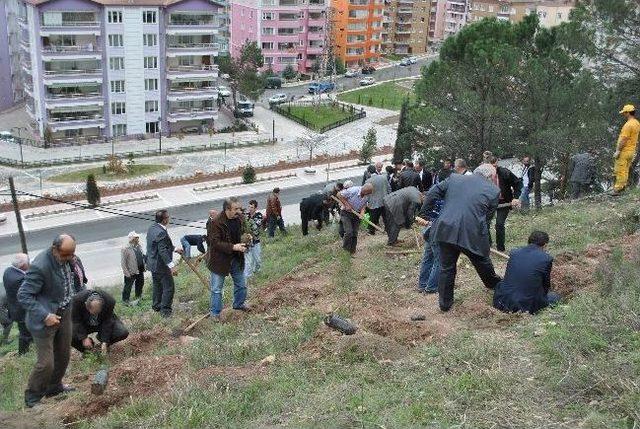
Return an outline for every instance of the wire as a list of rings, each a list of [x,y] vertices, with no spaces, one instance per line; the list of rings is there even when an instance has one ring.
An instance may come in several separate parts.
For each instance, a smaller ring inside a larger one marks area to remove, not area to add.
[[[45,200],[66,204],[71,206],[94,211],[135,219],[149,221],[153,221],[155,220],[153,215],[147,215],[143,213],[114,208],[99,207],[95,207],[85,204],[39,195],[17,190],[16,192],[21,195],[28,196]],[[203,226],[196,226],[184,223],[170,221],[169,224],[176,226],[182,226],[203,229],[207,228]],[[176,219],[196,223],[206,223],[202,221],[193,221],[177,218],[173,218]]]

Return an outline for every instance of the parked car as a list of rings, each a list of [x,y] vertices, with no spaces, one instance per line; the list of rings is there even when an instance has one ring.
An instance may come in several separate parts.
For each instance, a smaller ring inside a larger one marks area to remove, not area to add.
[[[365,65],[367,66],[362,67],[361,71],[363,75],[364,74],[373,74],[376,70],[373,66],[369,65]]]
[[[226,73],[224,73],[219,76],[223,79],[229,79],[230,77],[230,75]]]
[[[232,95],[231,91],[226,87],[224,86],[218,86],[217,89],[219,95],[223,97],[227,97]]]
[[[246,100],[244,101],[238,101],[235,108],[234,113],[234,117],[252,117],[254,113],[254,103],[250,101]]]
[[[279,77],[272,76],[272,77],[267,77],[265,87],[269,89],[278,89],[282,87],[283,80]]]
[[[407,66],[411,65],[411,60],[410,62],[409,58],[404,58],[400,61],[399,65],[402,66]]]
[[[332,82],[313,82],[309,85],[308,90],[309,94],[318,94],[327,93],[335,89],[335,84]]]
[[[411,64],[413,64],[417,63],[418,59],[416,56],[411,56],[407,59],[409,60]]]
[[[280,93],[274,95],[268,99],[269,105],[271,106],[281,104],[287,101],[288,100],[288,96],[284,93]]]
[[[2,224],[6,223],[7,219],[7,216],[3,214],[0,214],[0,224]]]
[[[15,138],[13,136],[11,132],[7,131],[0,131],[0,140],[1,140],[12,143],[15,142]]]
[[[367,86],[372,84],[375,83],[375,78],[374,78],[370,76],[368,77],[366,77],[359,81],[360,86]]]
[[[356,77],[359,75],[359,71],[355,69],[351,70],[347,70],[344,76],[347,77]]]

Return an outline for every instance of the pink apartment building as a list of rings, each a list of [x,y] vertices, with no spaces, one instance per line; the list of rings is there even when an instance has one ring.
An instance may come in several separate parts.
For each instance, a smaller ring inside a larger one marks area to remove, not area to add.
[[[233,56],[238,56],[242,45],[248,41],[256,41],[262,50],[265,61],[265,67],[271,66],[275,72],[280,72],[290,65],[300,72],[304,73],[308,71],[316,61],[322,61],[325,50],[329,48],[327,26],[328,28],[327,13],[329,0],[231,0],[231,32],[230,51]]]

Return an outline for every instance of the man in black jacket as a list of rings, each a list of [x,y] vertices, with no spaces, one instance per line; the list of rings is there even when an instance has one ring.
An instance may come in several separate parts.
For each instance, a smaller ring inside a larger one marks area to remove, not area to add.
[[[409,160],[405,160],[404,164],[404,168],[400,174],[399,178],[400,184],[399,188],[401,189],[409,186],[413,186],[419,188],[420,184],[420,177],[414,168],[413,162]]]
[[[431,173],[425,168],[426,164],[424,160],[420,160],[417,164],[416,171],[419,177],[419,189],[421,192],[425,192],[429,190],[433,183],[433,178]]]
[[[323,194],[317,193],[303,199],[300,204],[301,219],[302,233],[304,236],[308,235],[308,225],[309,221],[314,220],[318,221],[317,222],[316,230],[321,230],[323,221],[323,212],[325,208],[330,206],[332,200],[328,200]]]
[[[73,329],[71,345],[81,352],[93,349],[94,345],[93,339],[89,337],[89,334],[97,332],[97,338],[101,343],[101,347],[102,353],[107,353],[110,346],[115,343],[123,340],[127,338],[129,333],[123,324],[114,313],[115,299],[106,292],[98,290],[84,290],[74,296],[72,303],[72,315]]]
[[[496,233],[496,248],[500,251],[505,251],[505,225],[507,217],[511,209],[520,207],[520,197],[522,189],[522,181],[508,169],[497,165],[498,160],[495,156],[491,156],[490,163],[496,170],[496,175],[493,181],[500,190],[499,205],[510,204],[510,206],[496,209],[496,223],[495,227]],[[487,226],[489,230],[489,239],[491,243],[490,223],[492,219],[489,219]]]
[[[19,332],[18,349],[18,353],[21,355],[28,352],[29,346],[32,341],[32,336],[25,324],[25,311],[19,303],[17,297],[18,290],[24,279],[26,272],[29,268],[29,259],[26,254],[20,253],[15,255],[12,265],[6,269],[3,275],[3,284],[5,288],[10,319],[17,324]]]

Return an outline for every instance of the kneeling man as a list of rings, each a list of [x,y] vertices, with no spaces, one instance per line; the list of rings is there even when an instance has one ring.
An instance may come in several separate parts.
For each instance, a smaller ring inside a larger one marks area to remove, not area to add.
[[[72,346],[81,352],[93,349],[94,343],[89,334],[97,332],[97,338],[102,344],[102,352],[106,353],[111,345],[127,338],[129,333],[123,324],[114,313],[115,299],[106,292],[99,290],[84,290],[74,296],[72,303],[72,319],[73,323]]]
[[[533,314],[549,305],[556,303],[560,298],[558,294],[549,291],[553,257],[543,250],[550,240],[547,233],[540,231],[533,231],[528,240],[528,246],[516,249],[511,252],[504,279],[496,285],[493,301],[494,307],[505,312],[528,312]]]

